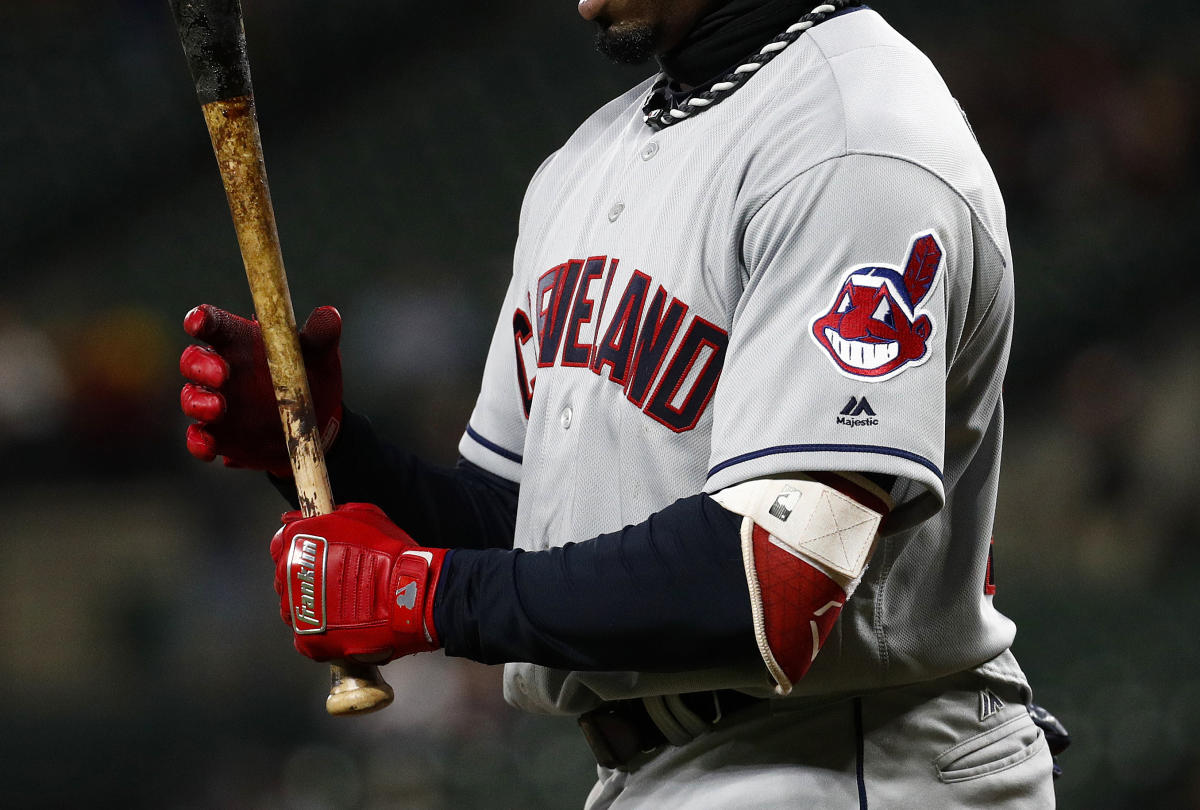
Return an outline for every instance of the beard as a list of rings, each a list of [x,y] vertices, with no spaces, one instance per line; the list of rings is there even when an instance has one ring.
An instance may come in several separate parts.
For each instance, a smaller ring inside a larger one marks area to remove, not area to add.
[[[616,63],[634,65],[643,64],[655,56],[657,40],[656,32],[651,25],[644,23],[605,24],[601,22],[595,38],[595,47],[602,54]]]

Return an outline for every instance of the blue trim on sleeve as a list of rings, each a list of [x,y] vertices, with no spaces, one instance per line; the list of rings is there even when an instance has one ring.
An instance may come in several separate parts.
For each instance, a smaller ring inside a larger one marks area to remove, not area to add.
[[[466,434],[482,446],[490,450],[501,457],[519,464],[523,463],[523,459],[522,455],[512,452],[493,442],[487,439],[474,430],[469,423],[466,428]]]
[[[849,452],[872,453],[902,458],[920,464],[935,474],[939,480],[943,480],[943,473],[933,462],[917,454],[895,448],[871,445],[839,444],[798,444],[771,447],[734,457],[715,466],[708,473],[709,479],[724,470],[738,464],[772,455],[792,453],[817,452]]]

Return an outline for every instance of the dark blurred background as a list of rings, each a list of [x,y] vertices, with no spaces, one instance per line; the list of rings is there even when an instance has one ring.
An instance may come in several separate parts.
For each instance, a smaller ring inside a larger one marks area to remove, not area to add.
[[[397,705],[365,720],[334,720],[324,715],[325,668],[296,657],[278,616],[266,546],[283,503],[258,475],[195,462],[184,452],[177,366],[183,313],[202,301],[248,313],[250,305],[223,192],[164,0],[6,0],[0,7],[0,674],[8,687],[0,706],[0,805],[298,808],[580,807],[592,777],[589,756],[572,722],[525,716],[502,704],[498,670],[425,655],[387,667]],[[1015,649],[1043,702],[1075,733],[1059,789],[1063,808],[1200,808],[1200,656],[1192,629],[1197,619],[1200,339],[1193,239],[1200,225],[1197,147],[1200,19],[1192,3],[1064,0],[1038,5],[882,0],[875,6],[934,59],[969,115],[1006,195],[1019,291],[1016,339],[1005,396],[1010,414],[997,534],[998,606],[1020,623]],[[476,389],[496,307],[506,284],[524,182],[587,113],[649,72],[611,66],[591,50],[591,32],[566,0],[438,6],[410,2],[244,0],[267,163],[297,312],[333,302],[346,318],[347,400],[396,440],[431,458],[451,462]]]

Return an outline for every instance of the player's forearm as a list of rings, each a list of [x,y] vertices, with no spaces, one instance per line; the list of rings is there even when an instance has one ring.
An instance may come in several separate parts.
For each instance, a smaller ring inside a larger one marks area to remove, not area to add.
[[[759,660],[739,538],[740,518],[705,496],[699,495],[678,501],[642,523],[584,542],[538,552],[458,551],[447,561],[435,605],[435,620],[448,653],[487,663],[519,661],[575,670],[683,671]]]
[[[337,442],[326,457],[335,500],[339,503],[360,502],[376,504],[398,525],[426,546],[479,549],[512,547],[517,505],[518,486],[462,460],[454,468],[429,464],[412,454],[381,440],[365,417],[346,410],[343,426]],[[295,505],[295,490],[291,480],[272,477],[275,486]]]
[[[748,480],[715,493],[682,499],[633,526],[578,543],[532,552],[497,549],[443,551],[418,544],[375,505],[354,502],[320,517],[288,516],[272,544],[282,611],[295,621],[322,627],[331,614],[337,621],[325,640],[301,650],[321,660],[368,654],[389,658],[444,646],[449,654],[488,663],[521,662],[585,671],[681,672],[718,669],[751,671],[764,664],[779,693],[786,695],[809,668],[863,574],[883,518],[892,506],[890,497],[860,475],[815,473]],[[327,605],[353,608],[347,614],[327,612]],[[290,594],[304,592],[306,582],[311,593],[295,603]],[[316,567],[326,588],[315,594]]]

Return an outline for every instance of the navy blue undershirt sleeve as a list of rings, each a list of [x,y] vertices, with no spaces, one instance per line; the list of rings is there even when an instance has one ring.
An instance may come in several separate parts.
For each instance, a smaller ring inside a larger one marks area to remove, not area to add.
[[[519,485],[493,474],[461,458],[454,467],[434,466],[378,438],[368,419],[347,409],[338,439],[326,458],[335,503],[362,502],[375,504],[422,546],[481,549],[512,549]],[[293,480],[268,477],[295,509],[298,503]]]
[[[593,539],[543,551],[459,550],[448,556],[435,599],[434,622],[447,654],[487,663],[522,662],[582,671],[627,670],[650,672],[680,671],[759,660],[740,546],[740,518],[703,494],[680,500],[637,525]]]

